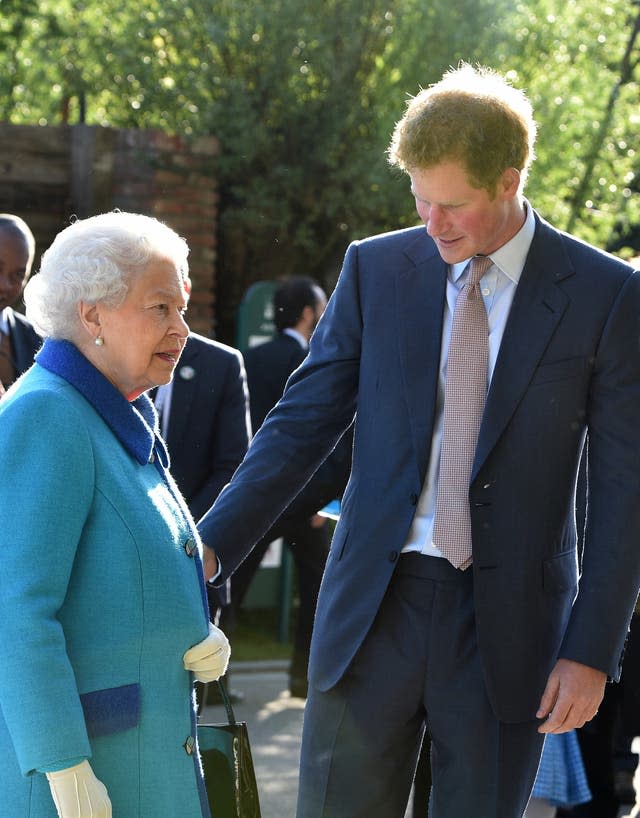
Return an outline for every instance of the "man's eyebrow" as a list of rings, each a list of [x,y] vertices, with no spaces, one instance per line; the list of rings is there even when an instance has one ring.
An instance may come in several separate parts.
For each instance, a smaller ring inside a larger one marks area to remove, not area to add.
[[[462,204],[462,200],[447,200],[442,202],[437,202],[434,204],[444,207],[450,207]],[[424,203],[433,204],[430,200],[423,198],[416,193],[413,187],[411,187],[411,193],[415,198]]]

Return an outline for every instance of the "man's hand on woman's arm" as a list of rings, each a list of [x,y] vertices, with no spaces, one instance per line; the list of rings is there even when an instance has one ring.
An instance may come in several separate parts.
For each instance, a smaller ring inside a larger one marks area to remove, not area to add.
[[[213,549],[204,544],[203,551],[203,567],[205,580],[208,581],[213,577],[215,577],[219,570],[219,562]]]

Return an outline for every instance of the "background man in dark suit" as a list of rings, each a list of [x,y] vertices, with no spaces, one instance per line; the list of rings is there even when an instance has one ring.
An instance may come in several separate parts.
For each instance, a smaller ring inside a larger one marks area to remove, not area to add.
[[[171,472],[186,500],[195,519],[201,517],[229,480],[246,452],[251,434],[246,377],[241,353],[236,349],[194,333],[190,333],[171,384],[157,390],[156,405],[160,412],[161,429],[171,455]]]
[[[33,235],[27,224],[19,217],[9,214],[0,214],[0,394],[13,383],[16,378],[32,365],[35,354],[42,342],[32,326],[22,314],[12,309],[20,297],[30,274],[35,252],[35,243]]]
[[[273,305],[276,336],[271,340],[244,351],[244,357],[249,389],[252,426],[255,434],[270,411],[282,396],[288,377],[302,362],[306,356],[310,338],[326,306],[327,298],[323,290],[313,279],[298,275],[281,283],[274,292]]]
[[[309,484],[304,494],[298,498],[234,573],[231,582],[231,604],[222,621],[223,629],[233,632],[235,617],[270,542],[282,536],[294,557],[300,605],[297,613],[290,673],[289,688],[292,695],[305,698],[307,694],[307,668],[316,603],[329,546],[326,519],[315,513],[328,501],[342,495],[351,463],[346,441]],[[277,334],[272,340],[249,349],[244,354],[248,382],[252,425],[254,433],[259,429],[268,413],[282,396],[288,377],[302,362],[306,356],[310,338],[326,306],[326,295],[317,283],[309,277],[292,277],[279,285],[273,297],[274,318]]]
[[[246,452],[251,434],[247,386],[242,355],[238,350],[194,333],[190,333],[171,383],[158,388],[154,398],[160,415],[160,427],[170,455],[170,470],[184,497],[194,518],[199,519],[229,480]],[[228,584],[219,589],[207,584],[211,620],[217,623],[221,611],[230,601]],[[217,685],[210,685],[206,692],[201,684],[196,684],[200,705],[218,700]]]
[[[284,396],[266,420],[233,479],[200,523],[207,573],[221,583],[314,470],[356,415],[352,469],[321,586],[312,641],[301,760],[297,818],[403,818],[425,722],[430,730],[432,771],[431,818],[521,818],[535,777],[544,734],[578,728],[596,714],[608,676],[618,679],[623,646],[640,584],[637,537],[640,526],[640,279],[629,265],[559,231],[539,217],[522,193],[536,138],[533,114],[526,96],[490,70],[463,65],[411,99],[393,134],[389,159],[408,174],[422,225],[353,243],[347,251],[339,281],[312,338],[308,357],[290,378]],[[574,506],[576,474],[587,431],[589,488],[580,578]],[[481,397],[477,434],[455,424],[471,397]],[[455,513],[458,524],[442,535],[440,522]],[[449,552],[461,538],[464,560]],[[465,467],[456,476],[454,457]]]

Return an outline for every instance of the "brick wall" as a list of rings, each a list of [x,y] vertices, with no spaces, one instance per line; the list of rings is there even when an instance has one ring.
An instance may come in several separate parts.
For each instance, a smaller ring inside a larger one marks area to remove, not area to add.
[[[36,271],[40,255],[73,215],[81,218],[116,208],[153,215],[165,222],[186,239],[190,247],[190,270],[193,286],[188,319],[192,329],[205,335],[212,335],[215,311],[217,196],[214,167],[219,142],[213,137],[187,139],[152,130],[122,130],[82,125],[44,126],[18,126],[0,123],[0,212],[12,212],[24,218],[33,230],[37,244]]]

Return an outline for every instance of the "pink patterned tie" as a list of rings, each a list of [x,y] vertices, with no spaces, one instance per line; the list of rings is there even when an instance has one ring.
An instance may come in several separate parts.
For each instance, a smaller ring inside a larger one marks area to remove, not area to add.
[[[487,392],[488,354],[488,318],[478,283],[493,262],[489,257],[475,256],[471,261],[468,279],[457,298],[453,319],[447,364],[444,406],[444,421],[433,537],[433,541],[444,557],[462,571],[471,565],[472,558],[472,539],[469,500],[470,478]]]

